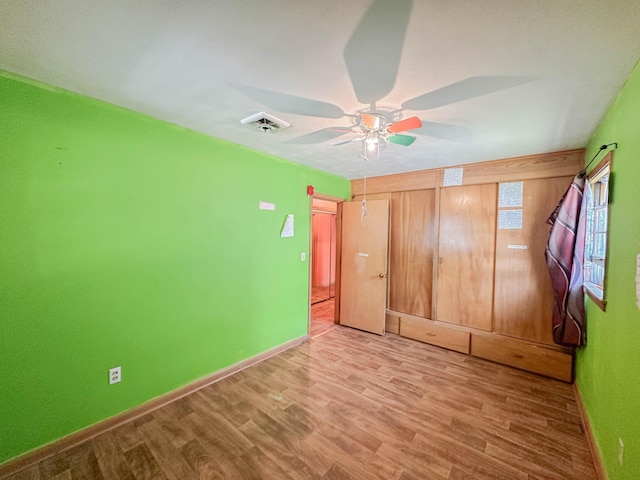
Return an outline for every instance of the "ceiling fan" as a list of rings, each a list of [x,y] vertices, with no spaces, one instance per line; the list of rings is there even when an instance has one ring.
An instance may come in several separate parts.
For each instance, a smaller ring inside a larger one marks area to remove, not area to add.
[[[318,100],[281,93],[247,85],[234,85],[238,90],[248,96],[282,112],[300,115],[336,119],[351,118],[351,125],[325,128],[285,141],[294,144],[314,144],[336,139],[347,134],[356,136],[333,145],[342,145],[361,140],[364,146],[371,151],[387,143],[409,146],[415,142],[416,137],[402,133],[408,131],[452,141],[468,143],[471,137],[470,131],[466,126],[434,122],[423,122],[417,117],[402,118],[404,110],[429,110],[491,93],[532,81],[537,78],[517,76],[481,76],[471,77],[413,98],[403,102],[400,109],[387,109],[376,104],[392,91],[395,84],[413,4],[413,0],[375,0],[364,15],[344,48],[343,55],[357,101],[368,106],[355,114],[346,113],[338,105]],[[371,61],[372,54],[385,61]]]
[[[416,137],[402,134],[402,132],[420,128],[422,124],[421,120],[416,116],[397,121],[393,121],[392,112],[378,111],[374,112],[362,112],[356,118],[356,127],[360,132],[359,136],[333,145],[337,146],[357,141],[363,141],[363,146],[370,152],[377,150],[383,141],[400,145],[408,146],[414,143]]]

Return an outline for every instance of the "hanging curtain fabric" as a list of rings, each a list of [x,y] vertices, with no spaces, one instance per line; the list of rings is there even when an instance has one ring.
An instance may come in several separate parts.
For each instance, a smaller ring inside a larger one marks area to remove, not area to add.
[[[575,347],[584,345],[586,341],[583,283],[583,264],[585,229],[584,189],[585,185],[585,175],[582,171],[573,180],[571,185],[552,214],[546,221],[552,226],[545,254],[555,298],[552,323],[553,327],[553,340],[559,345]]]

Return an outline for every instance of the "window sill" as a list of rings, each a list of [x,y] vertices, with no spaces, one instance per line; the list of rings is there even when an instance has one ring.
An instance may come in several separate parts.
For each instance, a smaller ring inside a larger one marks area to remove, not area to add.
[[[602,311],[606,311],[606,300],[602,299],[603,294],[603,290],[596,286],[596,285],[585,283],[584,287],[584,291],[589,297]],[[600,296],[599,298],[598,293]]]

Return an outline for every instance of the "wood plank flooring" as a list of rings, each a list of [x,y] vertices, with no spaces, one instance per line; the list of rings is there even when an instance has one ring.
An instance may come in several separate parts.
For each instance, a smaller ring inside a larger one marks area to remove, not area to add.
[[[311,305],[310,334],[311,337],[315,337],[324,333],[338,326],[334,323],[335,311],[335,298],[332,299]]]
[[[392,335],[381,337],[339,326],[305,343],[69,450],[13,475],[10,480],[143,479],[298,479],[493,480],[592,479],[596,476],[570,385]]]
[[[325,286],[313,285],[311,289],[311,304],[313,304],[334,298],[335,294],[335,284],[331,284]]]

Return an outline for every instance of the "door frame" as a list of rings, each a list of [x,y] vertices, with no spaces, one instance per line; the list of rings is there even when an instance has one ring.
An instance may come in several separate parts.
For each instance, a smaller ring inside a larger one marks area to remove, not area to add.
[[[341,258],[342,226],[342,204],[347,200],[342,198],[315,192],[313,195],[309,195],[309,229],[308,282],[308,294],[307,331],[307,335],[310,335],[311,321],[311,301],[312,279],[313,243],[313,234],[312,230],[313,226],[313,199],[335,202],[337,204],[336,213],[336,228],[335,283],[335,294],[334,299],[335,303],[334,316],[334,323],[339,325],[340,301]]]

